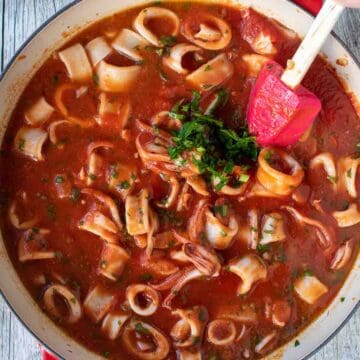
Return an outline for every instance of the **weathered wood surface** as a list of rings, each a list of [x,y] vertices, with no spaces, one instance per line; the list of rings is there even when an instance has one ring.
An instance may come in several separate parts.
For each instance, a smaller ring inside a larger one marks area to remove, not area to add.
[[[15,52],[32,32],[57,11],[72,1],[70,0],[1,0],[0,5],[0,46],[1,72]],[[12,313],[0,295],[0,360],[37,360],[41,358],[37,342]],[[311,360],[351,360],[360,359],[360,309],[357,312],[342,330],[329,343],[313,356]],[[360,61],[360,39],[359,35],[360,23],[360,11],[347,10],[338,24],[335,31],[339,36],[351,49]]]

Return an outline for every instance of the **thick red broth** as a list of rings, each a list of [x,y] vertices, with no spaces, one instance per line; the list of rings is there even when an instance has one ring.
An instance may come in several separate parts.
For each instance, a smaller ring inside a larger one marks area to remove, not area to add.
[[[131,9],[94,24],[49,58],[27,86],[10,120],[1,153],[1,228],[9,255],[21,279],[41,308],[68,334],[96,353],[112,359],[258,359],[292,339],[295,346],[301,346],[295,336],[327,307],[343,284],[357,254],[360,217],[358,209],[359,119],[348,95],[331,67],[322,59],[317,59],[303,83],[321,99],[322,112],[296,145],[286,148],[259,148],[247,130],[246,113],[249,96],[262,65],[272,59],[285,66],[299,43],[298,37],[290,30],[252,10],[187,2],[174,4],[158,3],[152,7]]]

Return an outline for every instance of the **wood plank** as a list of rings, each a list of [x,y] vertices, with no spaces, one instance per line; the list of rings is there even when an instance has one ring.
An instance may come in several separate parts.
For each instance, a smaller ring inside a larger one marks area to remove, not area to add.
[[[57,11],[72,1],[70,0],[2,0],[0,7],[0,47],[1,71],[8,62],[15,52],[33,31]],[[0,360],[37,360],[41,358],[37,342],[12,313],[0,296]],[[359,358],[360,350],[360,310],[355,315],[334,339],[313,356],[311,360],[353,360]],[[360,24],[360,12],[348,9],[339,22],[335,30],[339,36],[349,47],[360,61],[360,39],[358,35]]]

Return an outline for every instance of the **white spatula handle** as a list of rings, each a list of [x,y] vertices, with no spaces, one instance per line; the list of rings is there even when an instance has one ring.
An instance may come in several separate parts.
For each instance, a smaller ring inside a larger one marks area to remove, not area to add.
[[[321,10],[314,21],[307,34],[291,61],[288,62],[288,67],[284,72],[281,79],[286,85],[293,89],[300,84],[328,36],[344,9],[344,7],[333,0],[327,0],[324,4]]]

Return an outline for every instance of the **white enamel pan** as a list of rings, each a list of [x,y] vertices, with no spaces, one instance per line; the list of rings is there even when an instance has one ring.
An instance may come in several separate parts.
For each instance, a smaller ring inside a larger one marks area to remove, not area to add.
[[[24,45],[16,55],[3,73],[0,85],[0,141],[2,141],[7,123],[19,97],[30,79],[52,52],[70,39],[62,34],[74,35],[94,22],[130,7],[155,2],[148,0],[84,0],[76,1],[62,10],[41,27]],[[0,288],[4,297],[14,312],[33,335],[55,354],[66,359],[87,360],[100,358],[69,337],[51,321],[46,316],[30,296],[20,280],[11,263],[0,234]],[[360,257],[358,257],[350,274],[340,292],[323,314],[297,337],[300,342],[300,346],[294,347],[294,340],[273,352],[267,359],[279,359],[294,360],[307,358],[333,337],[356,310],[360,297]],[[229,3],[239,6],[251,6],[267,16],[274,18],[288,27],[296,31],[299,35],[304,36],[314,18],[298,7],[286,0],[217,0],[213,3]],[[327,59],[334,66],[345,83],[348,91],[352,93],[354,100],[360,97],[360,68],[355,59],[338,39],[331,35],[322,50]],[[344,67],[336,64],[336,59],[347,59],[348,65]],[[343,302],[339,301],[343,297],[347,299]]]

